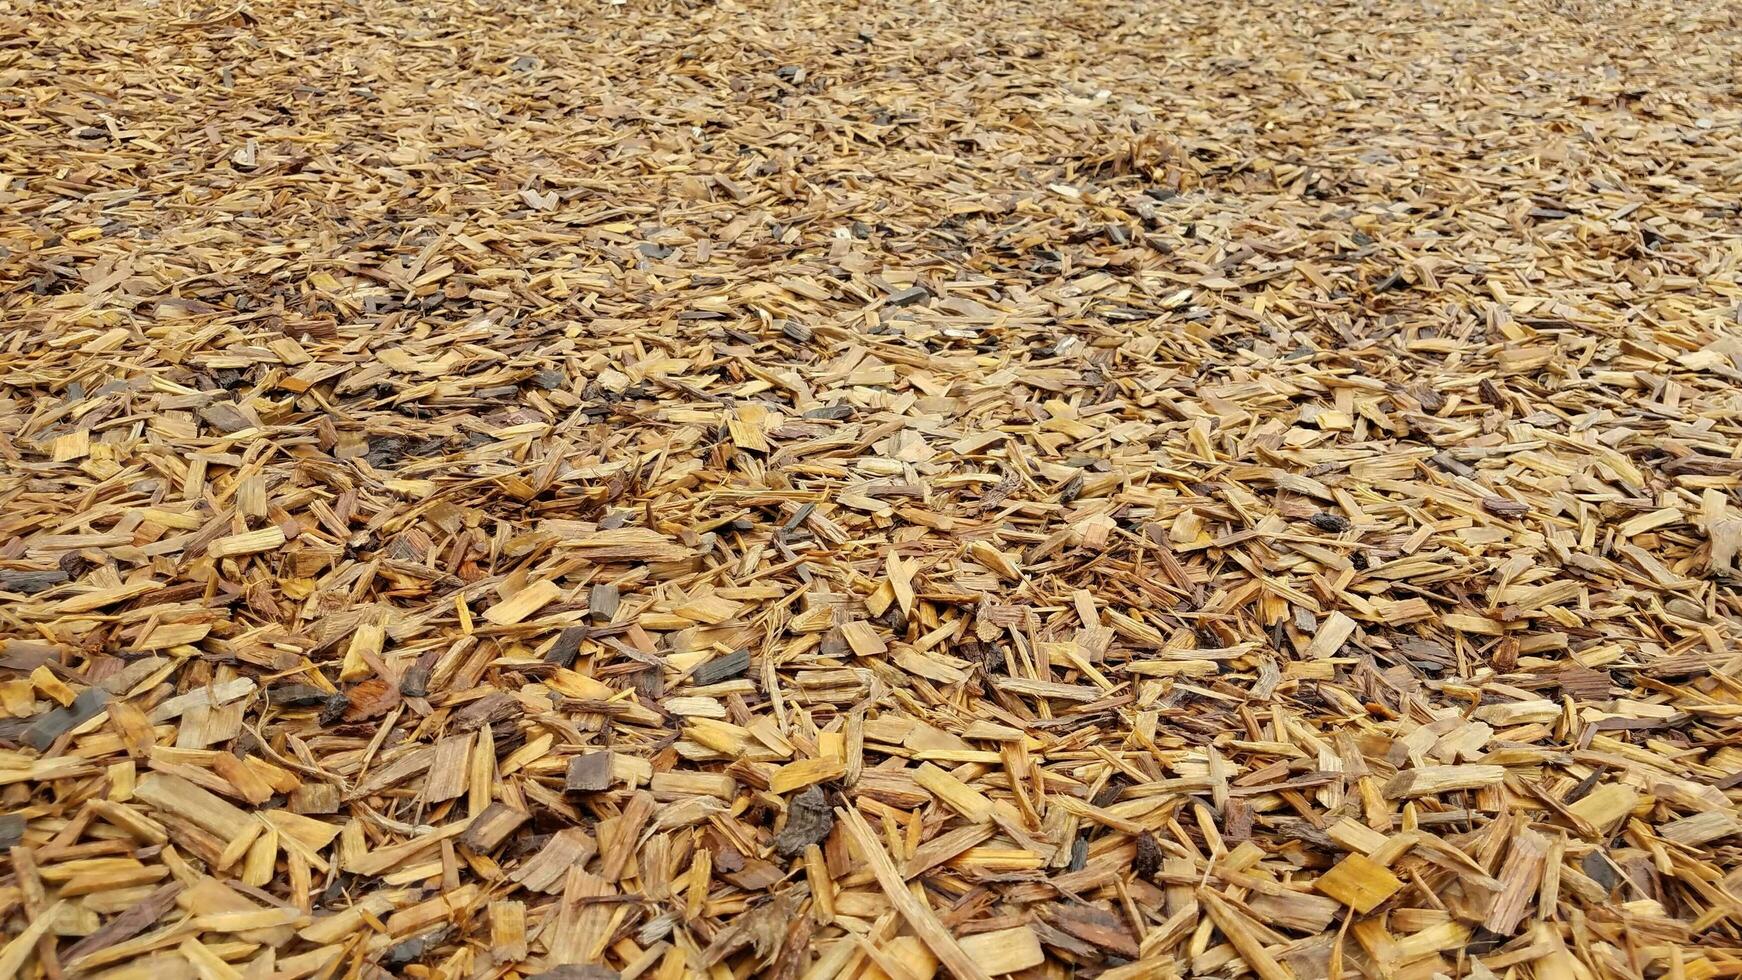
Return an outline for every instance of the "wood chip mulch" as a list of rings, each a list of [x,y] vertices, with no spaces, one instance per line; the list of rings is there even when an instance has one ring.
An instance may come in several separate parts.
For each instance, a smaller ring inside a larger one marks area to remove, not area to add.
[[[1711,0],[1229,0],[742,2],[0,0],[0,854],[0,978],[894,978],[1712,978],[1742,975],[1742,287],[1742,147],[1736,6]]]

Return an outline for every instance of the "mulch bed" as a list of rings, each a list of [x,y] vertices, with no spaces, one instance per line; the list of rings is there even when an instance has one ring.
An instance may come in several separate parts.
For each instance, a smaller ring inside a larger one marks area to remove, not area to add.
[[[592,2],[0,3],[0,842],[0,977],[493,978],[1365,977],[1708,978],[1742,974],[1742,496],[1742,182],[1736,8],[1722,3],[1261,2]]]

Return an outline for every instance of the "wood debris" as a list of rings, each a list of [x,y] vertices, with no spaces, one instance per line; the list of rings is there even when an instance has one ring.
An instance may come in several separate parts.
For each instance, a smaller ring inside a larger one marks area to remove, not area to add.
[[[0,509],[0,978],[903,978],[1714,978],[1742,974],[1742,314],[1742,139],[1735,9],[1718,3],[1305,2],[509,4],[73,2],[0,6]]]

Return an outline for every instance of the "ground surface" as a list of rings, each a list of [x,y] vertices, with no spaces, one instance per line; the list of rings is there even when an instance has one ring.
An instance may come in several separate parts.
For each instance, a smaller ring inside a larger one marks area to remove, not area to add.
[[[0,975],[571,977],[1044,975],[1714,977],[1742,969],[1738,605],[1742,212],[1738,7],[1724,3],[1255,2],[646,4],[435,2],[2,3],[0,31],[0,843],[12,849],[0,890]]]

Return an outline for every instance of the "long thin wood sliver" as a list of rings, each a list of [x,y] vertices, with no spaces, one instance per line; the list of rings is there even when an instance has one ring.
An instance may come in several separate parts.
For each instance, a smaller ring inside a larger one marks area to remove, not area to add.
[[[36,941],[53,927],[63,903],[58,901],[36,917],[0,949],[0,978],[9,978],[17,975],[35,950]]]
[[[1262,942],[1236,911],[1230,908],[1222,897],[1205,887],[1197,890],[1197,897],[1216,926],[1235,948],[1246,963],[1261,980],[1296,980],[1295,975],[1269,953]]]
[[[838,807],[835,813],[860,855],[864,858],[889,900],[947,969],[960,980],[991,980],[961,947],[927,904],[914,896],[875,832],[855,809]]]

